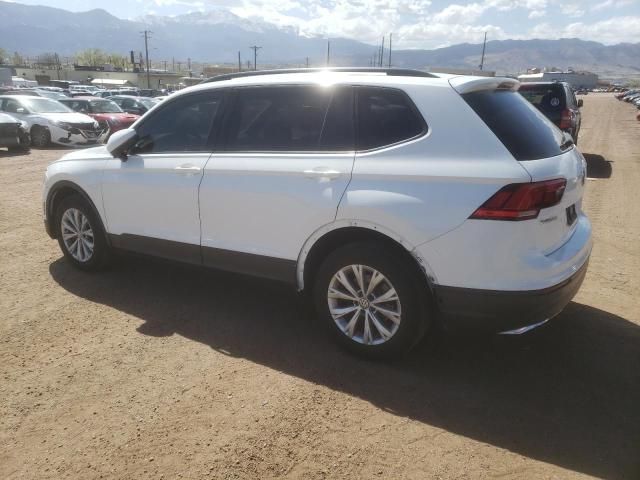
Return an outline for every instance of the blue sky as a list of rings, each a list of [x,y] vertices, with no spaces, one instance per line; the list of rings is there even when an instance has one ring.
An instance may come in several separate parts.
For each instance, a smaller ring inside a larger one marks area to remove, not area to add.
[[[374,43],[383,34],[393,31],[395,46],[399,48],[432,48],[464,42],[481,43],[484,31],[488,32],[489,39],[524,38],[550,38],[575,37],[610,44],[625,42],[640,42],[640,0],[460,0],[452,2],[440,0],[163,0],[30,0],[22,0],[18,3],[45,5],[75,11],[103,8],[121,18],[137,18],[147,15],[176,15],[220,9],[226,9],[241,17],[262,20],[282,26],[295,26],[303,35],[341,36]]]

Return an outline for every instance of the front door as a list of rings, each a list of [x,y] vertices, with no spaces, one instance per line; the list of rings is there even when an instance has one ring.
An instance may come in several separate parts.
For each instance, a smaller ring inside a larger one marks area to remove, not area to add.
[[[213,129],[223,94],[215,91],[181,96],[169,100],[165,106],[156,110],[136,127],[139,139],[126,160],[108,159],[103,177],[103,198],[108,230],[115,246],[144,253],[196,263],[200,263],[200,224],[198,206],[198,188],[202,178],[204,169],[213,149]]]

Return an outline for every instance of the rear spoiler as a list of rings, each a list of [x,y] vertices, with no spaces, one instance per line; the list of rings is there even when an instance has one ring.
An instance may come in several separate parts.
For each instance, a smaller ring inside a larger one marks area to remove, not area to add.
[[[517,91],[520,85],[520,82],[514,79],[503,77],[481,77],[459,76],[449,80],[450,85],[460,94],[464,94],[484,90],[506,90]]]

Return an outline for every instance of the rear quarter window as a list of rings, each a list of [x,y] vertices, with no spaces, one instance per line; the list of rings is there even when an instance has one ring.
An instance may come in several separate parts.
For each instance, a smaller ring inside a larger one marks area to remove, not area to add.
[[[427,125],[415,106],[406,93],[397,89],[378,87],[358,87],[357,92],[357,144],[358,150],[368,150],[391,145],[423,135],[427,130]]]
[[[468,93],[461,96],[516,159],[520,161],[541,159],[561,155],[568,147],[564,134],[539,111],[520,94],[512,91],[491,90]]]

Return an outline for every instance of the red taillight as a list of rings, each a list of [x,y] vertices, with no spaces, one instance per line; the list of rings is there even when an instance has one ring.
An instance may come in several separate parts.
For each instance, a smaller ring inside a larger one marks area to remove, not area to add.
[[[470,216],[471,219],[506,220],[515,221],[532,219],[537,217],[541,209],[552,207],[560,202],[564,193],[566,185],[566,179],[555,179],[546,181],[529,183],[511,184],[504,187],[497,192]]]
[[[573,120],[573,115],[574,115],[572,111],[568,109],[564,109],[561,114],[561,116],[559,128],[563,130],[572,128]]]

